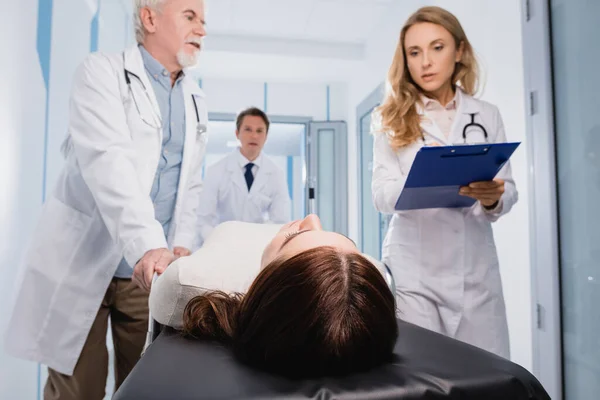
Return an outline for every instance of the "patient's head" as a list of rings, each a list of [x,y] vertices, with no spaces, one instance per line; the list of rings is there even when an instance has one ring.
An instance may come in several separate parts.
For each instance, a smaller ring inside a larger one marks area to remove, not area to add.
[[[264,250],[262,258],[261,269],[279,257],[288,258],[301,252],[310,249],[321,246],[330,246],[340,251],[352,253],[359,253],[354,242],[344,235],[334,232],[323,230],[319,217],[315,214],[311,214],[301,220],[294,221],[283,226]]]
[[[300,377],[349,373],[370,368],[391,359],[397,333],[394,298],[379,270],[356,250],[349,239],[339,235],[334,238],[318,232],[298,234],[295,245],[292,240],[280,250],[281,244],[286,238],[274,240],[269,260],[244,296],[211,293],[192,299],[186,308],[184,316],[184,333],[193,337],[218,340],[230,344],[238,358],[251,366],[282,374]],[[306,229],[298,226],[295,231]]]

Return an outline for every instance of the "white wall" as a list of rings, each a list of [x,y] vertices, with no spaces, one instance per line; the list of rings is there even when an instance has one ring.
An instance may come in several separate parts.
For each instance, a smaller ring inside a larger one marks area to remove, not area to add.
[[[523,142],[511,160],[512,167],[520,198],[513,211],[493,225],[499,254],[508,317],[512,360],[528,369],[532,370],[532,351],[530,251],[528,196],[528,171],[525,135],[525,108],[520,1],[470,0],[434,1],[406,0],[401,2],[395,2],[379,29],[371,35],[366,51],[367,59],[349,85],[349,133],[349,158],[353,163],[357,163],[356,134],[356,105],[375,89],[377,85],[384,81],[395,50],[401,27],[412,12],[425,5],[436,5],[446,8],[457,16],[476,51],[481,62],[486,85],[480,97],[497,105],[503,117],[508,140]],[[357,178],[350,177],[350,209],[355,211],[357,207]],[[357,222],[350,218],[351,234],[356,237]],[[357,168],[349,167],[350,173],[356,174]]]
[[[43,119],[45,108],[45,89],[35,49],[36,38],[34,29],[18,29],[22,26],[30,26],[37,9],[35,2],[31,0],[21,2],[7,2],[0,16],[0,33],[3,38],[19,38],[19,40],[0,40],[0,54],[11,55],[10,62],[0,62],[0,74],[3,78],[0,94],[0,134],[2,145],[0,149],[0,248],[0,254],[3,261],[0,266],[0,334],[4,333],[9,313],[17,267],[24,245],[35,221],[42,197],[43,148],[44,126]],[[18,392],[25,398],[35,399],[37,386],[36,379],[37,366],[33,364],[8,358],[0,348],[0,398],[14,398]]]

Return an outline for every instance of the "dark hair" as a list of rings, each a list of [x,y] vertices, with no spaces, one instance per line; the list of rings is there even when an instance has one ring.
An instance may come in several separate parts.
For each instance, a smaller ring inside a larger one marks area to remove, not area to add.
[[[270,122],[265,112],[255,107],[251,107],[246,109],[239,113],[236,119],[236,127],[239,132],[244,119],[247,116],[254,116],[262,118],[265,123],[266,127],[266,132],[268,133]]]
[[[253,367],[293,377],[305,377],[344,374],[368,369],[391,360],[398,330],[395,314],[394,297],[382,275],[373,264],[360,254],[343,252],[331,247],[318,247],[298,254],[288,259],[276,259],[264,268],[253,282],[246,295],[212,292],[193,298],[185,307],[183,333],[194,338],[219,341],[230,346],[239,360]]]

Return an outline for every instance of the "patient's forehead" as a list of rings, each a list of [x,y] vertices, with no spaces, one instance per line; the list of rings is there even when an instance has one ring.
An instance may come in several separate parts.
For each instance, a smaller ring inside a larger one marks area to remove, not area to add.
[[[304,251],[323,246],[330,246],[335,248],[340,251],[347,252],[359,253],[358,249],[352,241],[344,235],[334,232],[315,230],[309,230],[301,233],[292,239],[282,248],[280,253],[283,255],[294,255]]]

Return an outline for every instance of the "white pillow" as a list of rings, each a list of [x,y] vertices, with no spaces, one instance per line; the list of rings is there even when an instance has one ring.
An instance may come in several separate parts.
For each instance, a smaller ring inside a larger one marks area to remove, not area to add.
[[[218,290],[228,293],[245,293],[260,271],[260,264],[263,250],[280,229],[282,225],[270,224],[258,224],[233,221],[220,224],[211,233],[201,248],[190,256],[181,258],[172,263],[160,277],[153,283],[149,299],[150,316],[161,324],[178,329],[182,329],[184,308],[191,299],[208,291]],[[370,256],[364,255],[378,268],[384,277],[386,277],[384,265]]]

